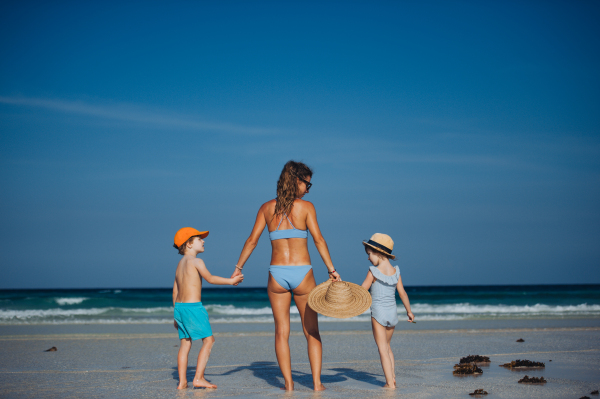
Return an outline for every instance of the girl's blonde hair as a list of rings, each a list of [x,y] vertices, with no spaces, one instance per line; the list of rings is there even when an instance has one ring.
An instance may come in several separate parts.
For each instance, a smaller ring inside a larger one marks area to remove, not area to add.
[[[313,170],[303,163],[290,160],[285,165],[280,175],[277,185],[277,194],[275,210],[273,217],[285,214],[289,215],[293,206],[294,200],[298,198],[298,179],[305,179],[312,176]]]

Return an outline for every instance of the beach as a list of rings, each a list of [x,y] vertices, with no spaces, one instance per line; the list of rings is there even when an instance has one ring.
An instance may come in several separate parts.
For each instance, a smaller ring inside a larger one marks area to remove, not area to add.
[[[0,381],[2,398],[76,398],[241,397],[311,397],[328,398],[401,397],[430,398],[467,397],[476,389],[483,389],[493,398],[580,398],[600,388],[600,320],[595,318],[569,319],[451,321],[423,321],[416,324],[400,322],[391,343],[396,357],[397,390],[383,389],[384,381],[378,354],[368,322],[330,322],[321,324],[323,347],[323,382],[328,390],[314,394],[304,339],[299,323],[292,323],[290,342],[296,392],[288,393],[279,390],[283,385],[274,352],[273,323],[242,323],[214,324],[213,329],[216,339],[205,377],[219,386],[217,390],[191,389],[177,391],[176,357],[179,341],[171,324],[116,324],[0,325]],[[478,354],[490,357],[490,366],[482,366],[483,374],[476,376],[453,377],[453,367],[461,357]],[[545,363],[545,369],[513,371],[497,366],[517,359],[526,359]],[[188,382],[192,380],[200,343],[195,342],[189,357]],[[516,382],[525,375],[545,378],[548,382],[543,385],[527,385]],[[44,352],[52,346],[58,349],[53,352]]]

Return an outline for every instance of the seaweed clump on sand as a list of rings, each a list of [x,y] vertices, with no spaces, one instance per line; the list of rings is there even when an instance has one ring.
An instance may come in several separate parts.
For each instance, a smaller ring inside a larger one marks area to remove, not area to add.
[[[591,399],[587,396],[584,396],[579,399]]]
[[[466,357],[461,358],[459,362],[460,364],[475,363],[489,363],[490,361],[489,357],[485,356],[475,355],[469,355]]]
[[[541,362],[536,362],[524,359],[523,360],[517,359],[517,360],[507,363],[500,365],[500,367],[509,368],[545,368],[545,363]]]
[[[488,392],[482,389],[476,389],[474,392],[468,394],[472,396],[483,395],[488,395]]]
[[[520,338],[521,339],[516,340],[516,342],[525,342],[524,339]]]
[[[520,383],[538,384],[542,384],[547,382],[547,380],[542,377],[528,377],[526,374],[522,379],[517,382]]]
[[[592,391],[590,394],[593,395],[599,395],[599,391],[597,390]]]
[[[52,347],[48,349],[44,351],[46,352],[52,352],[57,351],[57,348],[53,346],[54,347]]]
[[[483,372],[477,365],[469,363],[470,364],[465,364],[457,365],[455,366],[455,370],[453,372],[454,375],[469,375],[482,374]]]

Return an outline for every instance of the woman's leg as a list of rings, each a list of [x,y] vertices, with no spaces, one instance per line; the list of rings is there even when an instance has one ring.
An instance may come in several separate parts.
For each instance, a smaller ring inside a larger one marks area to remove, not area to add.
[[[317,313],[307,305],[308,297],[309,293],[316,285],[312,269],[306,275],[301,284],[293,290],[295,303],[298,309],[301,319],[304,333],[307,340],[308,354],[313,378],[314,390],[318,391],[326,389],[321,382],[322,354],[322,345],[318,325]]]
[[[373,317],[372,319],[372,325],[373,335],[379,350],[380,359],[386,380],[386,385],[383,387],[390,388],[395,388],[394,377],[394,368],[392,364],[392,359],[390,356],[391,351],[389,345],[387,328],[378,323]]]
[[[290,324],[290,315],[291,293],[283,288],[269,273],[268,288],[268,294],[272,309],[275,323],[275,348],[277,360],[285,382],[285,390],[293,390],[294,386],[292,378],[291,367],[291,361],[289,344]]]

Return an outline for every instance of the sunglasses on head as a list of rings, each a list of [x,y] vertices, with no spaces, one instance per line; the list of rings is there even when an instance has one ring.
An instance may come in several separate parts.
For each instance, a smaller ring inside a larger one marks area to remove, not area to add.
[[[307,191],[312,187],[312,183],[309,182],[304,179],[300,178],[299,176],[298,179],[305,183]]]

